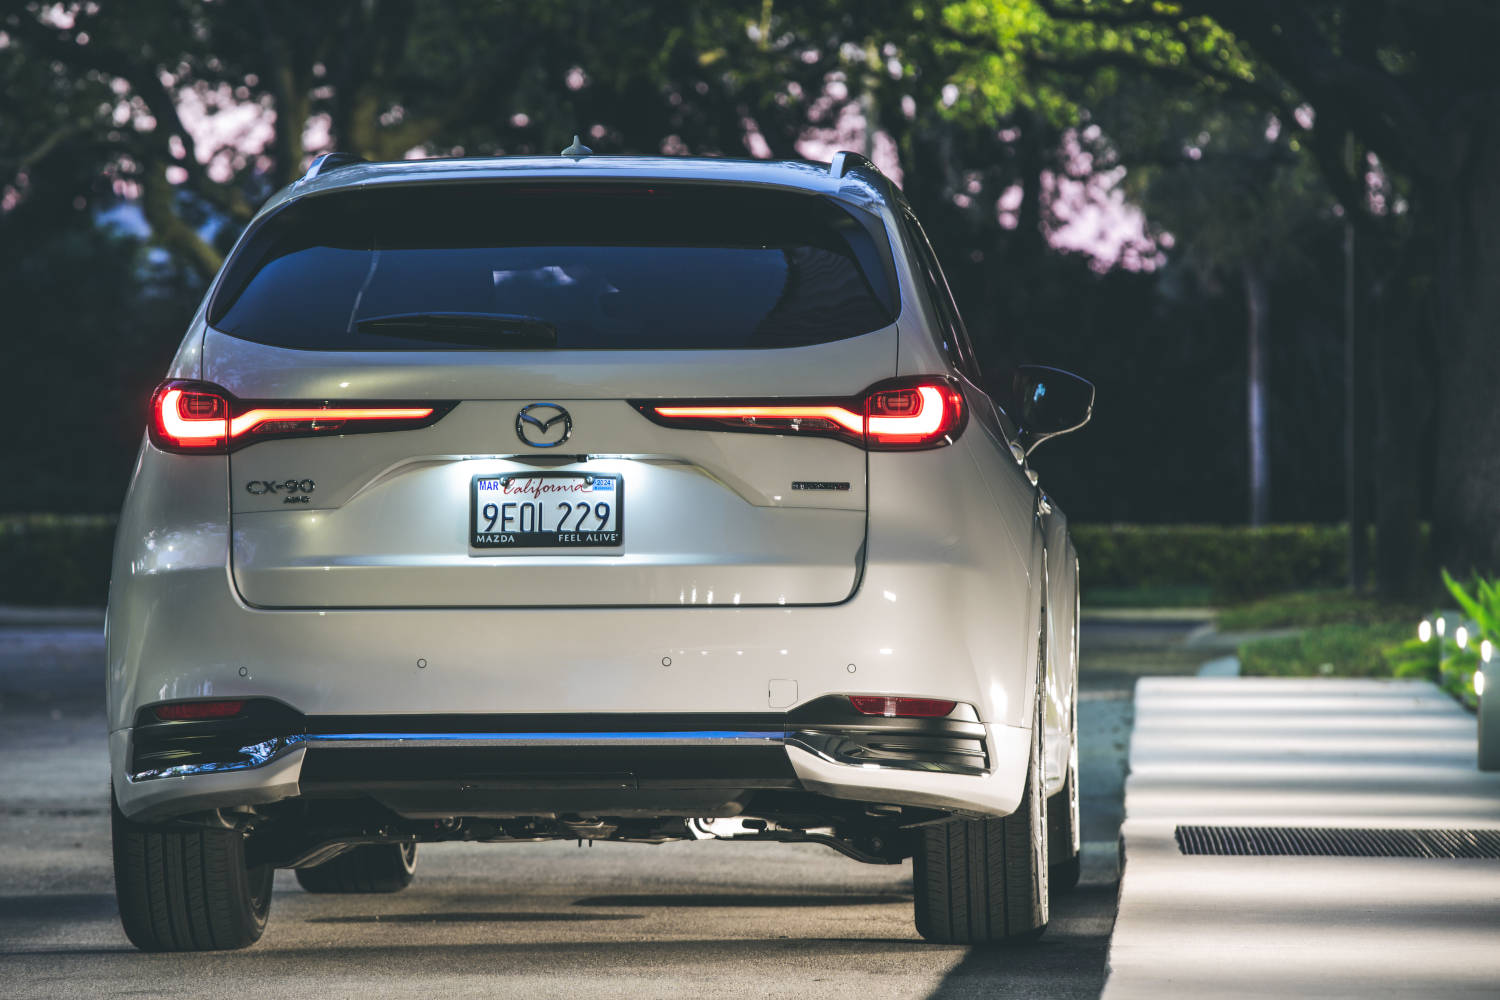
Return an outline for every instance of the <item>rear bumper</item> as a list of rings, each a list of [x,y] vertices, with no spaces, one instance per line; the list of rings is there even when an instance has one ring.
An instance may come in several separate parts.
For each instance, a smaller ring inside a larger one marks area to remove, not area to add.
[[[929,516],[912,518],[913,498],[894,489],[873,493],[864,575],[852,597],[833,606],[683,607],[269,611],[241,602],[230,577],[226,468],[210,458],[142,452],[151,474],[138,476],[119,526],[109,604],[107,694],[114,780],[122,809],[168,812],[304,796],[301,760],[328,747],[292,747],[256,767],[132,780],[131,758],[137,714],[143,706],[183,699],[274,699],[308,718],[363,716],[410,719],[427,715],[786,714],[829,696],[860,694],[950,699],[973,707],[986,732],[986,772],[974,774],[906,770],[877,754],[856,760],[826,741],[787,739],[776,750],[803,788],[850,800],[943,807],[987,816],[1012,812],[1024,788],[1034,708],[1040,589],[1033,586],[1034,563],[1011,535],[1010,524],[1030,522],[998,511],[963,444],[953,448],[900,455],[900,472],[913,483],[944,484],[918,496]],[[871,454],[871,469],[892,483],[891,455]]]
[[[838,799],[953,810],[980,815],[1009,813],[1017,805],[1004,790],[1021,783],[1008,772],[1017,746],[1029,745],[1029,732],[978,723],[964,706],[946,719],[850,719],[835,699],[823,699],[793,713],[752,716],[348,717],[306,718],[275,702],[251,702],[236,721],[161,723],[143,709],[134,728],[112,734],[117,799],[127,816],[154,820],[214,808],[263,804],[289,799],[369,799],[405,818],[558,816],[571,814],[633,816],[732,816],[744,813],[755,793],[766,790],[808,791]]]

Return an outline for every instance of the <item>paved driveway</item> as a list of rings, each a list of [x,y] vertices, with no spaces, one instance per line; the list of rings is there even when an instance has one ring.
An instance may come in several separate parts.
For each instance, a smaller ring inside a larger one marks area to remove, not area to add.
[[[1087,625],[1085,630],[1082,761],[1086,851],[1084,883],[1054,907],[1053,923],[1042,943],[1026,950],[998,951],[924,945],[911,924],[910,867],[867,867],[815,846],[694,843],[663,845],[435,845],[422,848],[417,879],[408,891],[393,896],[317,897],[301,892],[288,872],[278,873],[270,927],[260,944],[242,953],[146,957],[131,950],[118,926],[112,892],[106,805],[106,768],[100,696],[103,647],[94,628],[16,626],[0,627],[0,842],[0,979],[7,997],[162,996],[310,997],[399,995],[568,997],[588,996],[885,997],[1098,997],[1116,898],[1116,843],[1133,679],[1141,672],[1189,671],[1197,658],[1171,651],[1186,630],[1179,626]]]

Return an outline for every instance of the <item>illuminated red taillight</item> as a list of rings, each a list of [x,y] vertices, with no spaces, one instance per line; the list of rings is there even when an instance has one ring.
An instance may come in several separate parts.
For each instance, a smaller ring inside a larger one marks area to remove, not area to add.
[[[160,721],[190,721],[227,718],[237,716],[242,710],[244,702],[239,700],[232,701],[199,701],[181,702],[157,706],[153,712]]]
[[[699,401],[634,401],[636,408],[655,422],[672,427],[833,437],[878,450],[929,449],[951,443],[962,430],[966,417],[962,392],[947,378],[929,377],[879,383],[858,398],[835,400]]]
[[[221,453],[265,438],[365,431],[408,429],[429,425],[450,410],[453,404],[351,405],[340,406],[242,402],[233,398],[224,389],[205,383],[170,381],[158,387],[151,402],[151,440],[160,449],[176,452]]]
[[[767,432],[816,433],[863,437],[864,417],[844,406],[833,404],[790,404],[698,405],[688,404],[655,406],[654,414],[673,422],[695,422],[710,421],[722,425],[723,429]]]
[[[196,450],[211,451],[222,450],[228,442],[229,401],[227,396],[180,384],[166,383],[157,389],[152,401],[152,418],[153,440],[183,451]]]
[[[945,381],[919,384],[915,386],[873,390],[866,396],[867,438],[869,446],[877,448],[924,448],[948,443],[956,437],[961,427],[964,414],[962,393],[954,386]]]
[[[956,701],[906,697],[856,696],[850,695],[849,699],[856,711],[866,716],[932,718],[948,716],[956,706]]]

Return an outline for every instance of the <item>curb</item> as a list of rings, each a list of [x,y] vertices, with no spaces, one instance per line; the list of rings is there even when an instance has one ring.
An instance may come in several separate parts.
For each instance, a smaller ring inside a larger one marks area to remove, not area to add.
[[[1091,609],[1086,606],[1082,610],[1081,619],[1085,622],[1114,623],[1190,624],[1211,623],[1218,615],[1218,609],[1202,607],[1109,608]]]
[[[101,607],[56,607],[0,605],[0,627],[48,626],[57,627],[86,627],[102,629],[105,621],[105,609]]]

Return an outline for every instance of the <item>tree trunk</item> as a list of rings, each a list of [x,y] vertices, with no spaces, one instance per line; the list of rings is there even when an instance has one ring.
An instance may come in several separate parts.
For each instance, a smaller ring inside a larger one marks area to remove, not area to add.
[[[1249,516],[1251,525],[1264,525],[1270,520],[1270,490],[1269,447],[1267,436],[1267,393],[1269,350],[1269,285],[1257,261],[1247,260],[1242,267],[1248,314],[1248,426],[1250,503]]]
[[[1403,252],[1403,259],[1396,277],[1375,292],[1371,320],[1375,378],[1375,517],[1376,533],[1375,570],[1377,591],[1385,598],[1421,598],[1431,585],[1430,570],[1421,564],[1420,527],[1422,489],[1428,478],[1426,449],[1431,429],[1430,372],[1421,353],[1431,336],[1431,303],[1423,273],[1430,265],[1429,245],[1419,232]]]
[[[1472,570],[1494,575],[1500,572],[1500,131],[1492,113],[1470,121],[1462,143],[1454,143],[1462,169],[1446,192],[1430,190],[1443,210],[1438,217],[1441,254],[1436,270],[1437,420],[1434,514],[1434,541],[1439,564],[1461,578]]]
[[[1361,320],[1366,318],[1357,314],[1356,288],[1357,284],[1356,234],[1353,221],[1346,221],[1344,235],[1345,286],[1344,290],[1345,402],[1345,426],[1344,431],[1346,516],[1349,532],[1348,552],[1350,589],[1356,594],[1364,593],[1369,575],[1369,528],[1370,524],[1368,422],[1368,374],[1371,368],[1368,356],[1368,334],[1363,334]]]

